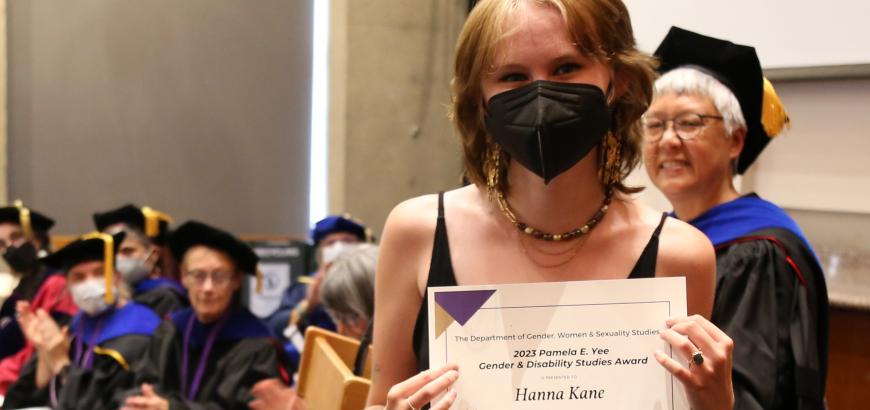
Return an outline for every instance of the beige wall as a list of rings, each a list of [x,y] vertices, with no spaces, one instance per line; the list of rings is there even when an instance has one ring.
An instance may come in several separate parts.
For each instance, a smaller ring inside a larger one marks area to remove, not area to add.
[[[0,95],[5,98],[0,98],[0,204],[5,204],[8,202],[7,193],[7,133],[7,112],[6,105],[8,100],[4,97],[7,95],[7,59],[4,57],[7,55],[6,38],[6,0],[0,0]]]
[[[332,0],[332,25],[330,87],[330,212],[348,212],[365,222],[379,235],[388,212],[400,201],[419,195],[451,189],[459,185],[461,166],[459,146],[447,117],[454,43],[465,17],[468,2],[464,0],[429,1],[383,0]]]
[[[240,233],[302,235],[307,231],[308,165],[311,61],[311,0],[168,0],[134,1],[79,0],[71,3],[48,0],[9,1],[9,194],[59,220],[55,233],[70,234],[93,229],[90,213],[115,207],[129,201],[165,210],[181,222],[192,217]]]
[[[815,245],[826,248],[870,250],[870,104],[870,79],[863,80],[792,82],[774,84],[792,118],[792,130],[773,141],[760,159],[752,183],[753,189],[789,210],[801,225]]]

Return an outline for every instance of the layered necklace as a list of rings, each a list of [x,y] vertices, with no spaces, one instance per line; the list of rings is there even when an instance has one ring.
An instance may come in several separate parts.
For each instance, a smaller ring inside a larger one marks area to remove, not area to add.
[[[519,239],[523,251],[532,263],[543,268],[556,268],[566,265],[573,260],[581,248],[586,242],[586,234],[592,230],[603,218],[607,212],[613,196],[613,189],[608,189],[600,207],[590,219],[581,227],[562,233],[550,233],[534,228],[519,220],[507,201],[499,191],[495,196],[500,209],[507,218],[523,235]],[[564,243],[571,242],[569,246],[559,250],[545,249],[536,245],[536,241],[543,241],[547,243]],[[543,258],[534,255],[529,250],[533,250],[538,254],[543,255]],[[554,263],[553,258],[559,258]],[[548,259],[543,261],[540,259]]]

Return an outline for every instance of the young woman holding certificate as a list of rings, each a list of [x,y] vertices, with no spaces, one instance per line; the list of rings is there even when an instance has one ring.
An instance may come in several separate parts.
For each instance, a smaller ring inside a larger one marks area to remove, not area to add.
[[[418,197],[399,204],[389,216],[384,230],[376,283],[373,380],[368,402],[371,409],[447,409],[457,396],[449,387],[463,372],[454,365],[428,370],[428,355],[426,287],[434,286],[548,282],[682,275],[686,277],[689,317],[671,319],[661,337],[673,346],[675,353],[695,363],[689,368],[659,352],[655,358],[683,384],[693,409],[732,408],[733,396],[731,381],[732,340],[708,321],[714,300],[715,251],[704,235],[683,222],[663,216],[632,201],[627,195],[637,190],[623,185],[624,178],[639,161],[641,134],[639,119],[651,100],[655,72],[652,58],[636,50],[626,7],[618,0],[481,0],[472,11],[458,41],[454,78],[452,116],[461,138],[467,178],[474,184],[445,193]]]

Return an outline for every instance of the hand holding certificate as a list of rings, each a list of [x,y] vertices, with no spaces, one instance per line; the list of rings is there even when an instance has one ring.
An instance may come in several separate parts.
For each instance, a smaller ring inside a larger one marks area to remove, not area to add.
[[[685,278],[670,278],[429,288],[429,307],[430,367],[437,368],[448,362],[457,362],[462,376],[454,385],[457,395],[453,409],[512,409],[526,408],[573,409],[579,406],[588,409],[688,409],[689,405],[683,389],[671,374],[656,362],[656,351],[668,359],[667,365],[685,366],[684,356],[674,351],[669,343],[683,339],[678,348],[695,348],[687,339],[666,328],[667,318],[686,315]]]

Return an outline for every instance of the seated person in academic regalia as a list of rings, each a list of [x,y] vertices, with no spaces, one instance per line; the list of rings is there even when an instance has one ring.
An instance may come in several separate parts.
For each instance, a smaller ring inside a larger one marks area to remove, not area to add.
[[[732,375],[736,409],[822,409],[827,366],[828,304],[824,275],[810,244],[798,226],[783,209],[753,193],[742,195],[734,188],[733,177],[746,171],[768,143],[788,122],[788,117],[771,84],[765,79],[755,49],[673,27],[655,54],[661,59],[662,77],[656,81],[652,104],[642,120],[644,143],[644,161],[651,180],[672,203],[675,216],[688,222],[706,234],[716,248],[717,264],[716,295],[711,320],[734,340]]]
[[[0,308],[0,365],[0,396],[4,395],[11,384],[17,379],[24,364],[33,353],[33,347],[28,345],[15,318],[17,301],[27,301],[33,309],[42,309],[48,312],[58,321],[66,323],[77,310],[65,288],[66,282],[63,275],[39,262],[38,257],[47,255],[50,247],[49,229],[54,225],[54,221],[40,213],[29,209],[16,201],[14,206],[0,208],[0,254],[18,281],[16,286]]]
[[[315,248],[318,269],[309,275],[301,278],[290,286],[284,293],[280,307],[268,319],[269,326],[276,334],[284,336],[284,346],[294,371],[298,368],[300,353],[304,343],[303,337],[306,327],[312,325],[329,330],[336,331],[336,325],[323,308],[319,296],[320,285],[330,264],[350,245],[363,242],[371,242],[371,233],[363,224],[347,215],[339,216],[335,215],[317,222],[311,232],[311,239]]]
[[[47,265],[65,272],[69,292],[80,310],[68,326],[60,326],[43,310],[31,311],[25,302],[20,302],[18,307],[19,321],[28,340],[36,349],[35,355],[25,365],[20,377],[10,388],[5,398],[4,407],[11,408],[46,406],[62,409],[115,409],[119,404],[112,402],[115,390],[133,387],[133,375],[128,370],[145,355],[151,335],[161,321],[148,307],[126,300],[123,282],[116,273],[114,267],[114,255],[123,234],[113,236],[97,233],[84,236],[42,260]]]
[[[258,258],[249,246],[227,232],[196,222],[188,222],[172,233],[169,239],[169,249],[180,263],[183,285],[187,288],[192,306],[173,313],[170,320],[165,321],[155,333],[149,352],[149,360],[136,368],[137,384],[142,391],[126,398],[125,409],[245,409],[252,398],[250,388],[259,381],[270,378],[281,378],[285,383],[288,379],[282,360],[280,347],[266,326],[246,308],[240,304],[239,290],[246,274],[256,274]]]
[[[112,234],[122,230],[127,234],[118,252],[117,269],[132,290],[134,300],[151,308],[162,318],[174,311],[189,305],[186,291],[167,269],[167,261],[172,258],[165,246],[171,220],[168,215],[148,207],[139,207],[132,205],[126,205],[117,209],[93,215],[93,219],[98,230]]]

